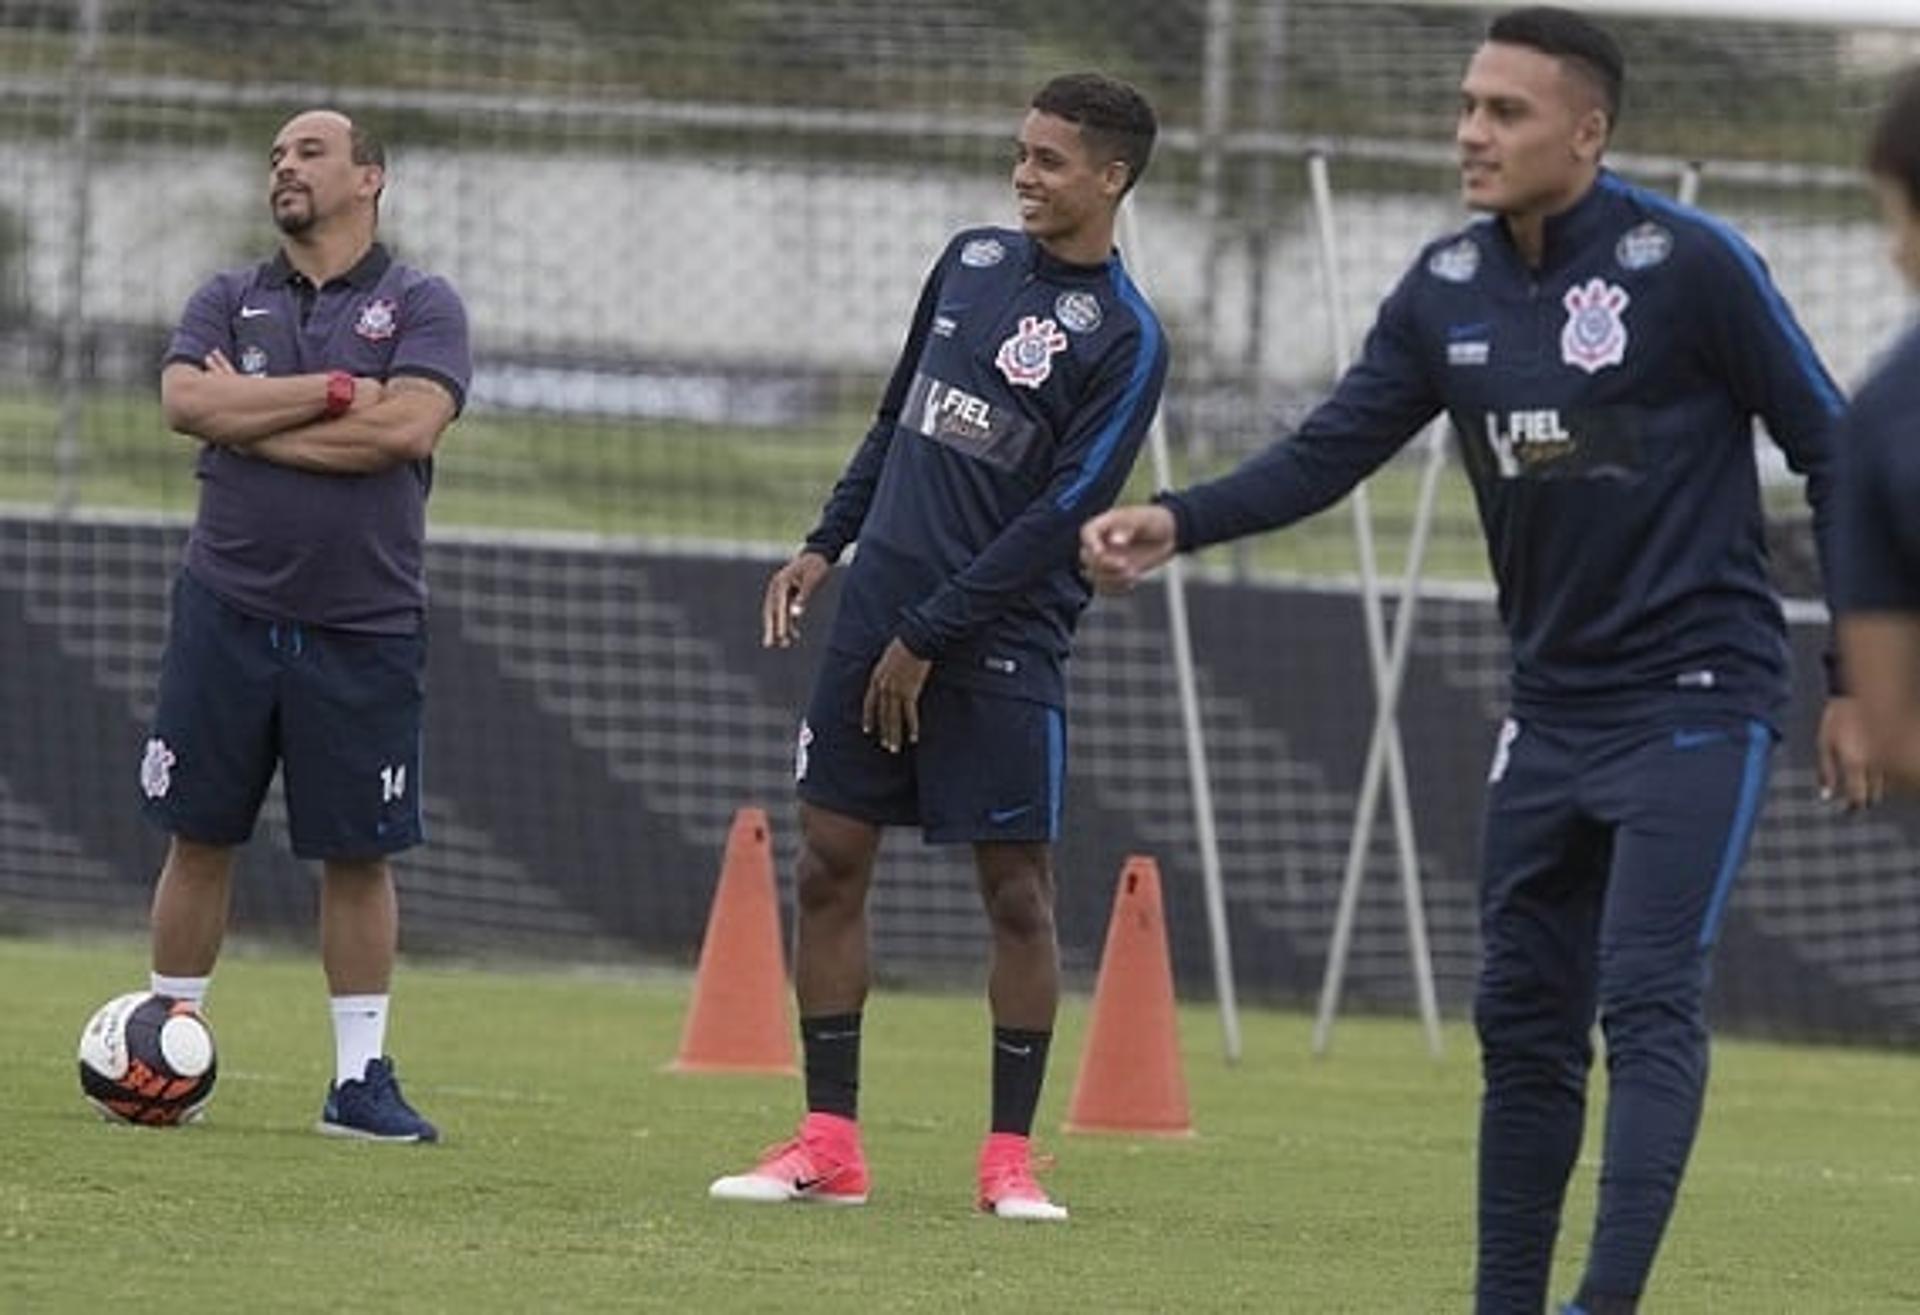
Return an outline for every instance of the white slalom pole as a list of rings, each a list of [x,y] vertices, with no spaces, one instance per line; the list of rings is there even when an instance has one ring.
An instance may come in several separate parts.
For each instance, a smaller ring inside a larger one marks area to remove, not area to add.
[[[1184,588],[1183,562],[1176,554],[1164,571],[1169,629],[1191,789],[1225,1058],[1230,1065],[1241,1059],[1242,1045],[1213,798],[1207,761]],[[1163,409],[1157,410],[1149,426],[1148,440],[1157,488],[1172,488],[1173,479]],[[1120,239],[1135,281],[1144,284],[1137,225],[1132,204],[1125,204],[1119,214]]]
[[[1411,813],[1397,728],[1397,699],[1403,686],[1412,635],[1418,583],[1431,528],[1432,508],[1445,458],[1445,430],[1437,424],[1429,430],[1428,448],[1402,589],[1402,604],[1397,613],[1363,779],[1314,1036],[1314,1053],[1323,1055],[1328,1047],[1357,911],[1357,897],[1364,866],[1365,845],[1377,814],[1379,790],[1384,775],[1390,787],[1409,955],[1419,1008],[1430,1053],[1437,1057],[1443,1052],[1438,1010]]]
[[[1399,845],[1401,888],[1409,956],[1415,982],[1416,995],[1430,1054],[1437,1058],[1443,1053],[1439,1012],[1409,796],[1399,745],[1397,709],[1413,637],[1418,588],[1429,540],[1440,476],[1446,463],[1446,432],[1444,424],[1436,423],[1429,427],[1427,455],[1409,543],[1384,692],[1377,719],[1393,728],[1394,751],[1388,759],[1390,772],[1399,776],[1393,795],[1395,830]]]
[[[1688,163],[1680,176],[1677,189],[1677,199],[1681,204],[1691,207],[1696,205],[1703,173],[1703,165],[1699,160],[1695,160]]]
[[[1362,606],[1377,708],[1330,944],[1313,1038],[1314,1054],[1326,1053],[1347,967],[1368,845],[1375,820],[1382,773],[1386,775],[1396,839],[1412,971],[1429,1050],[1441,1054],[1438,1008],[1424,917],[1414,827],[1397,718],[1397,701],[1412,633],[1419,578],[1444,451],[1444,441],[1436,434],[1429,449],[1390,656],[1381,604],[1369,500],[1364,483],[1353,491],[1355,534],[1361,569]],[[1337,374],[1346,370],[1349,335],[1338,268],[1330,185],[1325,156],[1317,151],[1309,156],[1308,167],[1327,288]]]

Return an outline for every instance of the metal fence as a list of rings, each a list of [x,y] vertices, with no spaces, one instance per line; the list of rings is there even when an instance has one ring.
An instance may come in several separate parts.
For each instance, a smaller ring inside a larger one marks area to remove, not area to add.
[[[387,137],[392,168],[382,232],[406,260],[448,277],[468,301],[478,360],[471,407],[443,448],[430,517],[443,541],[620,556],[647,547],[649,588],[668,609],[712,586],[715,555],[767,555],[797,540],[862,429],[929,262],[958,225],[1010,221],[1009,142],[1029,95],[1050,74],[1096,66],[1138,82],[1162,112],[1163,142],[1136,200],[1134,265],[1169,328],[1176,366],[1166,405],[1179,477],[1217,468],[1264,441],[1326,391],[1336,355],[1305,165],[1315,151],[1329,160],[1348,323],[1363,326],[1422,241],[1460,222],[1449,146],[1458,76],[1487,19],[1481,7],[1293,0],[648,0],[415,0],[404,6],[342,0],[0,0],[0,505],[59,544],[57,575],[30,555],[0,563],[0,583],[19,598],[110,597],[151,622],[160,595],[135,608],[116,583],[166,566],[167,535],[101,536],[102,525],[179,525],[195,506],[189,447],[165,432],[153,399],[160,349],[189,292],[210,273],[268,255],[265,148],[283,118],[316,103],[344,107]],[[1867,115],[1895,65],[1917,53],[1911,33],[1879,28],[1634,19],[1615,22],[1633,71],[1614,164],[1633,178],[1669,188],[1697,164],[1702,199],[1757,242],[1836,375],[1855,379],[1904,314],[1855,164]],[[1300,916],[1298,793],[1350,816],[1353,783],[1323,754],[1322,776],[1244,793],[1231,820],[1235,917]],[[884,915],[920,963],[973,948],[968,888],[942,864],[909,858]],[[545,635],[557,622],[527,578],[479,571],[436,582],[478,630],[463,635],[517,680],[504,638]],[[768,774],[682,735],[647,747],[637,797],[721,801],[758,792]],[[1215,562],[1243,581],[1352,572],[1349,524],[1331,516]],[[1083,686],[1144,699],[1164,686],[1165,649],[1152,642],[1089,642]],[[0,866],[98,859],[13,777],[0,783],[25,810]],[[1280,662],[1274,680],[1306,683],[1364,745],[1370,703],[1360,661]],[[1484,553],[1463,482],[1443,489],[1431,570],[1450,581],[1484,582]],[[1216,671],[1286,632],[1211,609],[1194,636],[1213,691],[1241,687]],[[1412,513],[1414,472],[1395,463],[1377,477],[1373,499],[1389,573]],[[579,767],[580,725],[535,715],[513,723],[527,758]],[[762,744],[767,713],[713,700],[708,744]],[[1481,736],[1479,705],[1469,719],[1409,726],[1410,759]],[[129,656],[88,679],[138,686],[157,633],[128,621]],[[754,641],[745,629],[698,632],[717,671]],[[726,820],[669,811],[694,853]],[[1101,751],[1178,756],[1173,742],[1143,731]],[[1783,557],[1797,562],[1795,490],[1779,487]],[[1297,730],[1254,699],[1249,726],[1281,744]],[[1361,964],[1384,999],[1400,988],[1389,953]],[[1429,642],[1495,646],[1481,617]],[[85,735],[133,735],[138,697],[121,723],[88,723]],[[1896,878],[1871,876],[1867,909],[1899,894]],[[599,615],[580,641],[605,647],[619,620]],[[1802,839],[1830,832],[1787,810]],[[113,761],[112,738],[74,763]],[[1153,786],[1179,812],[1179,779]],[[458,850],[486,871],[485,844]]]

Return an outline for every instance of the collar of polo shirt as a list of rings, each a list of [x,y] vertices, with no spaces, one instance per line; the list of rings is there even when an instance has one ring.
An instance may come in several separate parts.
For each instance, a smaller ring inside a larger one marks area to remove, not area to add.
[[[392,256],[382,243],[374,243],[360,260],[342,276],[329,280],[329,284],[344,283],[361,290],[372,289],[392,264]],[[284,286],[304,277],[294,268],[283,250],[280,250],[267,265],[261,281],[267,286]]]

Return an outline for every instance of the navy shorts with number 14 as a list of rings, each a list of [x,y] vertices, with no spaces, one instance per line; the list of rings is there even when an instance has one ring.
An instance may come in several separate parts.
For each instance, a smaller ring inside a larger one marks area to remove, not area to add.
[[[154,720],[140,772],[146,814],[172,835],[206,844],[235,846],[249,839],[276,767],[282,772],[292,851],[301,858],[348,861],[371,859],[414,846],[424,837],[420,802],[425,635],[363,634],[269,620],[240,611],[184,571],[176,582]]]

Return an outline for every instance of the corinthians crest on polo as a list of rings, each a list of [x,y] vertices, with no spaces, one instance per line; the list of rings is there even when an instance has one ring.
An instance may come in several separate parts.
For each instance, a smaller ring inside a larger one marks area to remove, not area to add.
[[[393,336],[398,330],[398,316],[396,303],[387,297],[368,301],[361,310],[354,327],[355,333],[370,341],[381,341]]]

